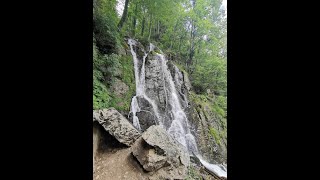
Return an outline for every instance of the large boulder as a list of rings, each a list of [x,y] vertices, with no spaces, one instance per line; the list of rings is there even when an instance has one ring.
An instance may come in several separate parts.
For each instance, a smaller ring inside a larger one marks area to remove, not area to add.
[[[171,137],[161,126],[154,126],[149,127],[135,143],[132,147],[132,153],[147,172],[152,172],[151,179],[185,179],[188,171],[187,170],[190,160],[189,155],[186,149],[180,144]]]
[[[109,134],[115,137],[119,142],[128,146],[131,146],[140,136],[140,134],[138,130],[122,115],[115,109],[113,108],[108,108],[110,109],[97,110],[93,111],[93,121],[98,121]]]

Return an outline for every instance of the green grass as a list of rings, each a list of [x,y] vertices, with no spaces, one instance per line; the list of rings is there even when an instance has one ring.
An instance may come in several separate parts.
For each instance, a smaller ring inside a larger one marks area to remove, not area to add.
[[[220,132],[216,131],[216,129],[212,127],[210,127],[209,130],[210,134],[214,137],[215,140],[218,145],[221,145],[219,133]]]
[[[123,97],[119,97],[112,93],[111,95],[110,106],[116,108],[117,110],[124,111],[129,111],[130,109],[131,99],[135,93],[135,87],[134,70],[132,58],[131,56],[121,56],[119,62],[120,60],[121,68],[122,68],[121,79],[129,88],[129,89],[125,96]]]
[[[189,75],[187,71],[186,71],[184,66],[180,64],[176,63],[178,62],[171,61],[174,65],[178,67],[178,69],[184,73],[184,75],[190,76]]]
[[[223,126],[223,127],[227,127],[227,124],[225,116],[226,116],[226,113],[224,109],[226,109],[226,98],[225,98],[221,96],[215,96],[214,100],[206,95],[202,94],[197,94],[193,92],[190,92],[189,98],[195,105],[195,106],[199,112],[202,111],[207,120],[208,119],[214,117],[216,118],[216,120],[221,122]],[[219,131],[212,127],[210,127],[209,130],[209,134],[214,138],[216,143],[221,146],[221,138],[225,138],[226,134],[225,130],[221,131]],[[209,111],[205,110],[204,111],[204,107],[209,107],[210,109]]]
[[[109,107],[111,98],[108,90],[106,86],[99,81],[96,77],[94,77],[93,88],[93,109],[100,109],[107,108]]]
[[[99,52],[94,43],[94,50],[93,48],[94,54],[93,56],[94,60],[94,65],[93,76],[94,80],[93,85],[93,109],[101,109],[106,108],[113,107],[120,111],[129,111],[132,97],[135,93],[135,87],[134,70],[132,58],[131,56],[120,56],[116,54],[103,55]],[[124,96],[120,97],[111,92],[110,88],[116,76],[129,87],[128,91]],[[103,67],[108,71],[103,73],[99,70]],[[105,83],[105,77],[109,77],[110,81],[107,83]]]
[[[188,169],[188,175],[186,179],[187,180],[201,180],[202,178],[198,171],[192,166],[189,166]]]

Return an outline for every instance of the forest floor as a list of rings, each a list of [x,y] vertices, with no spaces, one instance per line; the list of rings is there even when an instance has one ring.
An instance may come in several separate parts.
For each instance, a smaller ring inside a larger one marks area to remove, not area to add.
[[[110,143],[107,144],[101,142],[98,148],[95,158],[93,174],[93,180],[148,180],[151,174],[144,170],[143,168],[131,153],[132,152],[131,148],[121,144],[114,139],[114,138],[109,135],[104,137],[107,137],[106,141]],[[219,180],[218,179],[206,172],[202,172],[202,178],[195,178],[189,177],[188,180],[194,179],[201,180],[199,179],[210,180]],[[199,169],[197,170],[197,174],[200,174]],[[100,140],[102,142],[105,140]]]
[[[94,171],[93,176],[93,180],[148,180],[148,176],[147,172],[143,170],[143,169],[131,153],[131,148],[116,148],[118,149],[107,150],[103,150],[97,153],[96,158]],[[207,175],[200,179],[209,180],[220,180],[214,177],[208,173],[203,173]],[[187,179],[193,179],[192,177]],[[198,178],[193,178],[199,180]]]
[[[125,180],[129,179],[132,180],[147,180],[148,178],[145,171],[144,171],[139,163],[134,158],[132,154],[131,153],[131,148],[117,148],[119,149],[107,150],[101,150],[101,151],[97,153],[96,158],[95,167],[93,175],[93,180]]]

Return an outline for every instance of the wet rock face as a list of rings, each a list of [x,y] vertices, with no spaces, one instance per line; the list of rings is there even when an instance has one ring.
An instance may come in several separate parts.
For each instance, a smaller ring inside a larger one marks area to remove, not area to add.
[[[169,62],[168,65],[168,67],[172,76],[175,86],[176,89],[179,95],[180,104],[184,107],[182,108],[187,108],[188,104],[188,93],[191,88],[191,85],[187,76],[189,76],[184,72],[179,70],[179,68],[175,65],[173,63]],[[185,81],[186,80],[188,81]]]
[[[143,167],[146,171],[153,172],[152,178],[157,179],[162,178],[167,179],[184,179],[187,174],[187,167],[190,161],[189,155],[186,149],[180,144],[175,141],[162,127],[158,126],[150,126],[135,143],[132,147],[132,153]]]
[[[165,111],[167,107],[167,100],[166,96],[167,90],[165,89],[169,87],[168,82],[165,81],[160,59],[158,58],[160,57],[150,54],[147,59],[146,64],[146,93],[151,99],[155,99],[160,111],[165,112]],[[186,101],[186,97],[187,93],[186,88],[184,84],[184,76],[182,72],[172,63],[168,61],[168,67],[169,69],[175,85],[175,87],[178,92],[180,96],[179,98],[180,100],[182,105],[185,105],[184,101]]]
[[[197,143],[199,151],[208,162],[215,163],[219,163],[226,162],[226,150],[227,146],[226,127],[226,122],[220,122],[221,120],[217,119],[215,113],[210,108],[204,107],[194,103],[189,96],[192,89],[191,83],[186,72],[178,68],[170,59],[166,64],[172,78],[177,98],[180,103],[182,111],[185,112],[188,122],[188,128],[186,124],[182,123],[184,129],[190,128],[190,132],[195,138],[195,142]],[[138,118],[142,132],[146,131],[151,125],[158,125],[159,120],[166,129],[168,131],[174,119],[174,113],[172,110],[175,108],[169,97],[173,97],[170,82],[168,82],[168,74],[165,74],[163,61],[153,50],[146,56],[145,63],[145,94],[149,99],[153,100],[159,113],[159,117],[156,117],[155,112],[151,103],[143,97],[137,97],[137,101],[139,105],[139,110],[136,114]],[[139,70],[138,74],[143,74],[141,71],[143,63],[144,52],[143,49],[149,52],[148,43],[146,43],[144,48],[141,43],[137,42],[133,49],[137,53],[138,59],[137,65]],[[217,133],[218,140],[209,133],[209,128],[214,128]],[[129,115],[129,119],[132,123],[132,115]]]
[[[136,113],[140,120],[141,118],[140,122],[140,126],[142,130],[143,131],[144,131],[149,127],[153,125],[156,125],[156,121],[157,117],[153,113],[149,111],[144,111],[145,110]]]
[[[144,87],[144,91],[143,94],[153,101],[154,105],[152,108],[149,102],[144,100],[143,97],[139,97],[137,101],[138,101],[139,107],[142,112],[136,114],[139,120],[140,124],[144,124],[147,126],[142,126],[140,130],[145,131],[151,125],[156,125],[161,122],[167,129],[169,127],[172,121],[172,112],[170,115],[170,112],[172,109],[169,97],[172,97],[172,92],[170,82],[168,82],[167,66],[170,71],[170,77],[174,81],[174,85],[178,93],[178,99],[183,108],[186,108],[187,104],[187,96],[188,92],[184,84],[184,75],[171,61],[166,61],[167,65],[163,65],[163,59],[156,53],[161,51],[155,46],[149,46],[149,42],[145,44],[145,48],[139,41],[134,41],[132,49],[137,58],[136,65],[140,82],[144,80],[142,84],[138,85]],[[156,105],[158,114],[156,115],[155,111],[153,108]],[[131,114],[129,115],[130,122],[132,122]],[[154,114],[153,118],[150,114]],[[130,41],[129,46],[133,41]]]
[[[147,58],[145,72],[146,70],[145,78],[146,76],[146,95],[151,99],[155,100],[155,102],[159,108],[160,110],[164,111],[165,99],[165,93],[164,84],[165,86],[163,79],[164,79],[162,71],[161,62],[159,58],[159,57],[150,54]]]
[[[157,125],[157,118],[151,104],[143,97],[138,96],[137,99],[138,104],[141,108],[140,112],[137,112],[136,115],[139,119],[140,127],[141,127],[141,131],[143,132],[151,126],[153,125]],[[132,124],[133,122],[133,117],[131,112],[129,115],[129,120]]]
[[[95,121],[99,122],[106,131],[111,135],[116,138],[119,142],[128,146],[131,146],[140,136],[140,134],[138,130],[123,116],[115,109],[113,108],[108,108],[110,109],[97,110],[93,111],[93,121]]]
[[[191,122],[195,128],[195,138],[197,139],[199,150],[204,159],[211,163],[218,164],[227,162],[227,136],[226,127],[223,120],[216,118],[214,113],[211,109],[206,106],[201,106],[194,102],[190,101],[190,107],[189,109]],[[210,128],[214,128],[217,134],[218,140],[210,134]]]
[[[161,61],[158,56],[154,55],[155,54],[150,53],[147,57],[145,65],[145,90],[146,94],[150,99],[154,100],[154,102],[158,108],[159,114],[160,115],[159,119],[166,127],[170,126],[171,122],[166,121],[172,116],[169,112],[172,108],[169,102],[168,98],[168,94],[171,91],[168,91],[169,83],[165,79],[161,63]],[[175,84],[175,88],[176,88],[179,95],[179,100],[184,109],[187,105],[187,96],[188,92],[184,84],[184,77],[183,75],[176,66],[169,62],[168,63],[169,69],[172,69],[171,74]],[[153,112],[151,105],[146,101],[141,98],[138,99],[140,109],[145,111]],[[147,124],[146,121],[150,121],[146,118],[145,113],[141,113],[141,116],[137,113],[140,123]],[[156,122],[155,116],[151,119],[152,123],[149,125],[158,125],[152,122]],[[142,131],[144,131],[151,126],[142,127]],[[147,117],[150,118],[150,116]]]

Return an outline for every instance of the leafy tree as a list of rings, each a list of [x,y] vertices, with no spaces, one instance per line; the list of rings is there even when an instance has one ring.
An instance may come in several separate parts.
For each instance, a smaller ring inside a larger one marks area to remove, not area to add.
[[[94,76],[97,82],[102,83],[111,81],[112,73],[119,65],[119,58],[112,54],[117,54],[123,36],[128,36],[139,39],[142,42],[152,42],[162,49],[168,56],[169,59],[173,61],[188,72],[194,88],[198,94],[205,94],[208,88],[221,100],[214,105],[226,112],[227,80],[227,21],[225,17],[224,10],[220,8],[222,0],[125,0],[124,9],[121,19],[116,12],[117,0],[93,0],[93,22],[94,36],[96,49],[94,49]],[[108,88],[104,88],[97,83],[95,88],[105,92]],[[98,102],[107,102],[106,97],[100,96],[98,92],[96,98],[105,98]]]
[[[120,31],[127,18],[127,14],[128,10],[129,0],[125,0],[125,2],[123,14],[120,21],[118,25],[118,29],[119,27]]]

